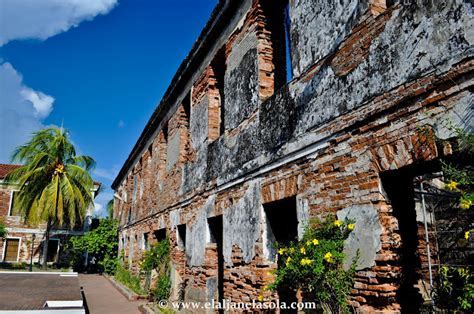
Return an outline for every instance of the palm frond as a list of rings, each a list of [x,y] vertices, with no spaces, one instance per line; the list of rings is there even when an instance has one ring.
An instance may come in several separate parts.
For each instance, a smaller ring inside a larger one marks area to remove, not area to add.
[[[63,128],[49,127],[34,133],[31,139],[24,145],[19,146],[14,152],[12,159],[25,165],[16,169],[7,176],[6,181],[12,184],[16,184],[20,190],[16,196],[24,221],[34,225],[47,220],[59,225],[66,224],[70,226],[83,219],[88,207],[93,201],[91,191],[93,187],[93,181],[88,171],[94,167],[95,162],[90,156],[76,156],[76,151],[69,137],[69,132]]]

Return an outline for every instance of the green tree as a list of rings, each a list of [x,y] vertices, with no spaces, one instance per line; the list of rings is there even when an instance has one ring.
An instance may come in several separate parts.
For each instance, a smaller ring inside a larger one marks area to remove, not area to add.
[[[108,215],[108,218],[111,219],[113,218],[114,201],[113,199],[112,199],[107,203],[106,207]]]
[[[116,220],[106,218],[100,220],[98,227],[88,232],[82,236],[75,236],[70,239],[68,247],[73,250],[76,256],[86,252],[96,257],[100,270],[109,273],[113,273],[117,264],[118,244],[118,224]]]
[[[43,250],[43,269],[46,268],[48,245],[51,228],[58,226],[73,226],[84,219],[86,211],[93,201],[91,191],[94,182],[88,172],[96,164],[90,156],[77,156],[74,146],[70,140],[69,134],[65,129],[53,126],[39,131],[33,134],[31,140],[24,145],[18,147],[14,152],[12,160],[25,165],[16,169],[7,176],[6,181],[18,185],[19,189],[17,199],[21,214],[27,224],[36,225],[41,222],[47,222]]]

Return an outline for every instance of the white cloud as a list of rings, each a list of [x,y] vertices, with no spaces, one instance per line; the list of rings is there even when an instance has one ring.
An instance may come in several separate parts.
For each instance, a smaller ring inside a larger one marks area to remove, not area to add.
[[[12,40],[25,39],[38,39],[43,40],[77,26],[83,21],[92,19],[99,14],[106,14],[117,4],[117,0],[0,0],[0,46],[1,46]]]
[[[26,142],[30,137],[31,133],[43,128],[42,119],[48,116],[53,107],[54,98],[41,92],[34,90],[23,84],[21,74],[16,71],[10,63],[4,63],[0,65],[0,162],[9,162],[13,151],[17,146]]]
[[[99,194],[96,198],[94,204],[95,208],[94,209],[94,216],[104,217],[108,216],[107,207],[107,203],[111,200],[113,199],[113,191],[109,189],[107,189],[103,191],[99,193]]]
[[[54,98],[41,92],[37,91],[25,86],[20,92],[24,99],[30,101],[33,105],[36,111],[36,115],[40,118],[44,118],[48,116],[52,111],[53,107]]]
[[[113,181],[116,177],[120,168],[116,166],[115,166],[110,169],[100,168],[95,168],[93,171],[93,175],[99,178],[105,179],[111,181]]]

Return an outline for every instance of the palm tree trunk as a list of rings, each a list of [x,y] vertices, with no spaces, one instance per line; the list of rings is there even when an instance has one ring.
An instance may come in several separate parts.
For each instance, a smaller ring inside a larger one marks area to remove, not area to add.
[[[46,231],[45,236],[45,242],[43,248],[43,262],[42,269],[46,271],[47,266],[48,248],[49,244],[50,232],[52,221],[51,217],[48,218],[48,219]],[[56,189],[56,193],[55,212],[56,217],[57,215],[58,204],[59,196],[59,184],[57,184]]]
[[[45,270],[46,270],[47,266],[48,248],[50,235],[51,223],[51,218],[49,218],[47,224],[47,226],[45,234],[45,239],[43,244],[42,261],[42,269]]]

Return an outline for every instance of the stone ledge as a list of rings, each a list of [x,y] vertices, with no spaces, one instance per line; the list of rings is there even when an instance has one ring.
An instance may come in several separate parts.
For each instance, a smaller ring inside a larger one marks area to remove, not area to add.
[[[104,274],[103,276],[108,279],[113,286],[126,298],[130,301],[148,300],[148,295],[140,295],[134,292],[130,289],[114,279],[113,277]]]

